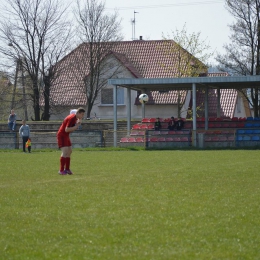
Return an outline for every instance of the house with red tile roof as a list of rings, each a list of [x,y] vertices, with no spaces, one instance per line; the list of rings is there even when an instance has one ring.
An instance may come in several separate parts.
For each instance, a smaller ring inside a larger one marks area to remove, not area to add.
[[[247,117],[251,116],[250,108],[248,102],[242,94],[238,91],[234,89],[220,89],[220,114],[219,116],[223,118],[228,117],[232,118],[233,117]],[[208,89],[208,117],[217,117],[218,94],[216,89]],[[205,91],[198,90],[196,94],[197,106],[197,117],[204,117],[205,113],[205,108],[204,104],[205,100]],[[228,73],[224,72],[219,72],[217,73],[207,73],[206,76],[209,77],[229,77]],[[189,110],[191,110],[192,106],[192,101],[190,99]],[[187,117],[188,119],[191,113],[188,113]]]
[[[104,58],[109,64],[113,64],[106,74],[107,78],[169,78],[180,77],[180,68],[177,61],[178,57],[175,51],[176,43],[171,40],[155,40],[149,41],[139,40],[137,41],[124,41],[116,43],[113,48]],[[62,71],[53,83],[50,95],[50,101],[52,108],[51,120],[56,119],[61,119],[69,113],[70,109],[76,108],[80,106],[86,107],[87,97],[86,91],[83,83],[84,79],[88,77],[89,69],[84,61],[84,53],[88,47],[88,43],[83,43],[75,49],[61,60],[57,65],[62,68]],[[178,111],[178,94],[181,103],[183,104],[181,111],[181,116],[185,118],[189,116],[188,112],[191,105],[191,94],[189,90],[183,90],[179,92],[177,90],[165,91],[162,86],[162,89],[157,91],[147,91],[149,98],[145,111],[145,117],[157,117],[168,118],[172,116],[177,117]],[[244,101],[237,91],[232,89],[221,90],[221,116],[230,117],[242,117],[246,116],[246,105]],[[96,116],[103,119],[113,119],[113,87],[106,84],[101,89],[92,110],[91,116]],[[118,105],[117,114],[117,118],[126,118],[127,89],[118,87],[117,92],[117,101]],[[142,107],[138,100],[139,93],[131,89],[131,116],[138,119],[142,117]],[[209,116],[216,116],[217,94],[216,90],[209,89]],[[204,109],[204,93],[198,90],[197,97],[197,103],[199,107],[198,114],[203,117]],[[220,76],[219,74],[207,74],[207,69],[204,64],[203,70],[197,71],[197,74],[205,74],[208,76]],[[189,74],[182,73],[181,77],[190,76]],[[83,71],[84,75],[80,76],[79,70]],[[198,61],[194,56],[191,62]],[[187,54],[187,50],[181,50]],[[117,72],[115,75],[115,66]],[[226,74],[221,74],[222,75],[229,76]]]

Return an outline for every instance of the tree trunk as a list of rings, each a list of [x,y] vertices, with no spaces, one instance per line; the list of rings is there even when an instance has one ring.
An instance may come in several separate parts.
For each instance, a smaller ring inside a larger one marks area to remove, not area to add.
[[[42,118],[40,118],[44,121],[49,121],[50,115],[50,104],[49,100],[50,94],[50,75],[44,77],[44,83],[45,87],[44,92],[44,113],[43,111]]]
[[[260,75],[260,23],[259,14],[260,16],[259,9],[259,4],[256,0],[257,21],[257,45],[256,64],[256,75]],[[255,89],[255,93],[254,100],[255,98],[254,107],[254,116],[257,117],[258,117],[258,113],[259,109],[258,105],[258,88]]]
[[[259,111],[258,101],[259,103],[258,98],[258,88],[254,88],[256,89],[251,89],[251,95],[253,106],[254,113],[254,117],[258,117],[259,116],[258,109]]]
[[[87,118],[90,118],[91,116],[91,112],[93,105],[92,103],[88,101],[87,104]]]
[[[258,88],[256,88],[255,91],[255,102],[254,109],[255,107],[254,111],[255,109],[254,113],[254,117],[259,117],[259,99]]]
[[[14,83],[13,87],[13,91],[11,105],[10,109],[11,111],[14,107],[15,101],[15,96],[17,84],[18,74],[20,63],[20,62],[18,59],[17,61],[15,75]]]
[[[40,119],[40,112],[39,97],[39,93],[38,84],[37,80],[34,80],[33,84],[34,100],[34,116],[35,116],[34,120],[36,121],[40,121],[41,117]]]

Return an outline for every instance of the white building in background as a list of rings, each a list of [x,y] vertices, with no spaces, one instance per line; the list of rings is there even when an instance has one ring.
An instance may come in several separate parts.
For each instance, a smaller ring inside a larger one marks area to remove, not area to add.
[[[111,52],[104,59],[106,72],[105,77],[110,78],[173,78],[178,76],[178,71],[176,54],[174,51],[176,45],[175,41],[163,40],[150,41],[140,40],[138,41],[123,41],[116,44]],[[50,97],[52,108],[51,120],[59,119],[63,119],[72,108],[78,107],[82,106],[86,108],[86,92],[83,85],[83,80],[87,80],[89,76],[89,71],[84,62],[84,55],[88,47],[88,43],[83,43],[61,60],[58,64],[61,68],[69,67],[69,70],[63,69],[64,73],[60,73],[52,86]],[[163,86],[161,91],[149,91],[145,92],[149,95],[149,100],[146,105],[145,116],[167,118],[172,116],[177,117],[178,111],[178,91],[164,91]],[[250,116],[250,111],[248,103],[233,89],[221,90],[221,117],[243,117]],[[113,119],[113,86],[104,85],[101,90],[92,109],[91,117],[97,117],[103,119]],[[117,94],[117,115],[118,119],[126,119],[127,89],[118,87]],[[137,119],[141,119],[142,115],[142,107],[138,100],[139,93],[131,89],[131,117]],[[189,117],[188,111],[191,106],[191,92],[187,90],[182,90],[180,98],[182,104],[181,115],[183,118]],[[217,117],[217,96],[215,90],[210,90],[209,103],[209,117]],[[199,116],[203,117],[204,105],[203,92],[198,91],[197,96],[197,103],[200,107],[199,112]],[[207,71],[203,71],[204,76],[219,76],[219,73],[211,73],[207,74]],[[84,68],[85,74],[81,77],[79,71]],[[228,75],[223,72],[221,76]]]

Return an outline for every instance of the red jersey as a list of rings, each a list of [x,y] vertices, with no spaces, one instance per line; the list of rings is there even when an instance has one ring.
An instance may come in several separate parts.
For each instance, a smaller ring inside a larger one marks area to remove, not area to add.
[[[58,135],[68,135],[69,137],[69,133],[67,132],[65,132],[66,127],[72,127],[76,125],[77,119],[75,114],[71,114],[67,116],[63,121],[63,122],[60,127],[58,131]]]

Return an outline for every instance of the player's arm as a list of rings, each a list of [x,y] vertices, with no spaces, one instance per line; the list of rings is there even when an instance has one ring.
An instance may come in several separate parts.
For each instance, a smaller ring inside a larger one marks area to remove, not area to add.
[[[70,133],[78,129],[78,128],[81,124],[81,120],[79,119],[78,119],[75,125],[76,126],[69,127],[68,125],[65,129],[65,132]]]

